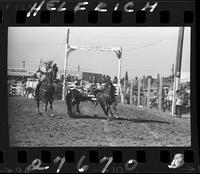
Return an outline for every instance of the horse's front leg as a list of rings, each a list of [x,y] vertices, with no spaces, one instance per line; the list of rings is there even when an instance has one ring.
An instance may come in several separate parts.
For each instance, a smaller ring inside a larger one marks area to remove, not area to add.
[[[47,111],[48,101],[47,99],[45,102],[45,105],[44,110]]]
[[[72,112],[72,104],[71,103],[67,103],[67,108],[69,117],[71,117],[73,113]]]
[[[80,102],[77,102],[76,107],[76,113],[77,111],[80,115],[81,114],[80,109],[79,105],[80,107]]]
[[[34,94],[34,90],[32,93],[33,98],[35,95]]]
[[[108,107],[110,108],[108,108],[110,112],[112,118],[113,117],[114,117],[113,113],[110,106]]]
[[[53,101],[50,101],[50,106],[51,112],[50,116],[53,117],[54,116],[53,105]]]
[[[66,101],[68,114],[70,118],[72,115],[72,104],[68,101]]]
[[[38,98],[37,100],[36,103],[37,101],[37,106],[38,114],[41,115],[42,115],[42,114],[39,109],[40,105],[40,100]]]
[[[105,115],[108,116],[108,114],[105,106],[101,103],[99,103]]]
[[[117,110],[117,107],[115,103],[113,103],[112,106],[113,109],[115,114],[116,114],[115,118],[119,118]]]
[[[110,112],[112,117],[113,117],[113,113],[111,112],[110,105],[109,105],[107,106],[106,107],[107,119],[108,120],[110,120],[109,114],[109,110]]]

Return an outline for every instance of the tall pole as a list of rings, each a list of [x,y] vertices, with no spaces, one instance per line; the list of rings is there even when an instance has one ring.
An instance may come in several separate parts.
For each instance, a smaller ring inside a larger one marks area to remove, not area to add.
[[[173,86],[174,74],[174,64],[172,64],[172,68],[171,69],[172,73],[171,84],[171,88]]]
[[[123,98],[122,102],[124,105],[125,101],[126,91],[126,78],[124,78],[124,82],[123,91]]]
[[[158,106],[158,110],[161,111],[162,109],[162,104],[163,106],[162,99],[163,85],[163,77],[160,78],[159,92],[159,98],[158,103],[159,101]]]
[[[174,77],[173,94],[172,109],[171,113],[173,117],[174,116],[175,104],[176,96],[176,92],[179,88],[180,81],[181,71],[182,54],[183,45],[184,31],[184,27],[180,27],[179,30],[178,40],[177,45],[177,52],[176,59],[175,70]]]
[[[143,76],[142,83],[142,87],[144,90],[145,86],[145,76]]]
[[[64,74],[63,85],[62,96],[62,100],[65,100],[66,90],[66,81],[67,67],[68,52],[69,48],[69,28],[67,31],[66,45],[65,50],[65,55],[64,70]]]
[[[120,84],[121,74],[121,66],[122,62],[122,58],[121,55],[118,59],[118,86]]]
[[[121,74],[122,60],[122,48],[121,46],[120,53],[118,55],[118,62],[119,60],[118,67],[118,93],[122,94],[121,95],[121,102],[124,103],[124,97],[122,92],[120,80],[121,78]]]
[[[138,79],[138,90],[137,103],[138,108],[140,105],[140,99],[141,85],[141,79]]]
[[[149,110],[150,106],[150,94],[151,82],[151,78],[148,78],[148,82],[147,91],[147,107]]]
[[[133,93],[133,79],[131,79],[131,83],[130,96],[130,105],[133,105],[133,95],[132,97]]]

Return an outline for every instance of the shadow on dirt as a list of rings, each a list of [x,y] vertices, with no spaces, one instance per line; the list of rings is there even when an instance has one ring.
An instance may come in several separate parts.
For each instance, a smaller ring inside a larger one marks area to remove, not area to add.
[[[132,119],[119,117],[117,118],[111,118],[111,120],[126,121],[128,121],[136,123],[157,123],[170,124],[170,123],[166,121],[150,120],[136,119]],[[92,116],[80,114],[81,115],[77,114],[72,114],[74,115],[69,118],[78,119],[101,119],[106,120],[107,118],[108,117],[104,117],[96,115]]]

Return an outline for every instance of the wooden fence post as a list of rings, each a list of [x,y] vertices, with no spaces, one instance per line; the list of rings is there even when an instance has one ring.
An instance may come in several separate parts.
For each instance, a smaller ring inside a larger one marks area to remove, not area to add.
[[[160,78],[160,74],[157,74],[157,85],[156,83],[158,89],[159,86]]]
[[[133,100],[132,96],[133,92],[133,79],[131,79],[131,83],[130,96],[130,105],[133,105]]]
[[[124,77],[124,87],[123,92],[124,90],[124,97],[126,94],[126,79]]]
[[[143,76],[142,83],[142,89],[146,88],[145,87],[145,76]]]
[[[162,91],[163,81],[163,77],[160,78],[159,92],[159,98],[158,103],[159,101],[158,106],[159,111],[163,110],[162,109]]]
[[[149,110],[150,100],[150,92],[151,82],[151,78],[148,78],[148,84],[147,97],[147,107]]]
[[[122,88],[122,84],[120,82],[120,93],[121,103],[124,104],[124,94]]]
[[[125,104],[126,89],[126,79],[124,77],[124,84],[123,88],[124,86],[123,91],[123,100]]]
[[[140,105],[140,98],[141,84],[141,79],[138,79],[138,90],[137,103],[138,108]]]

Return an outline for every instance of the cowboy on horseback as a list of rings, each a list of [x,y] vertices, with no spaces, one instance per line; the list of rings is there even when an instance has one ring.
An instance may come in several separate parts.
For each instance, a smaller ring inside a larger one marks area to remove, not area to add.
[[[103,90],[100,90],[94,91],[96,99],[97,99],[96,102],[95,106],[97,106],[99,104],[104,112],[104,113],[107,117],[107,119],[109,119],[108,114],[110,113],[113,118],[113,112],[111,111],[111,107],[117,114],[117,109],[116,107],[118,103],[116,97],[115,92],[116,94],[116,89],[112,82],[113,81],[111,81],[109,76],[106,76],[105,83]],[[118,117],[117,115],[116,119]]]
[[[35,95],[35,99],[37,103],[37,105],[38,113],[41,114],[39,110],[40,105],[40,101],[43,101],[45,104],[44,110],[47,111],[48,102],[50,104],[51,114],[51,116],[54,116],[53,111],[53,104],[55,93],[56,92],[55,89],[56,84],[55,83],[56,78],[56,74],[59,68],[55,69],[56,65],[55,63],[53,67],[53,60],[49,61],[44,62],[45,66],[43,70],[39,69],[37,72],[41,73],[40,74],[39,82],[36,87]]]
[[[44,63],[45,65],[45,69],[41,70],[39,67],[39,70],[37,72],[41,73],[40,74],[39,82],[37,86],[36,87],[35,95],[36,97],[39,91],[39,89],[42,84],[46,79],[46,77],[50,72],[51,74],[53,70],[53,66],[56,66],[56,64],[53,65],[53,60],[49,61],[45,61]]]

